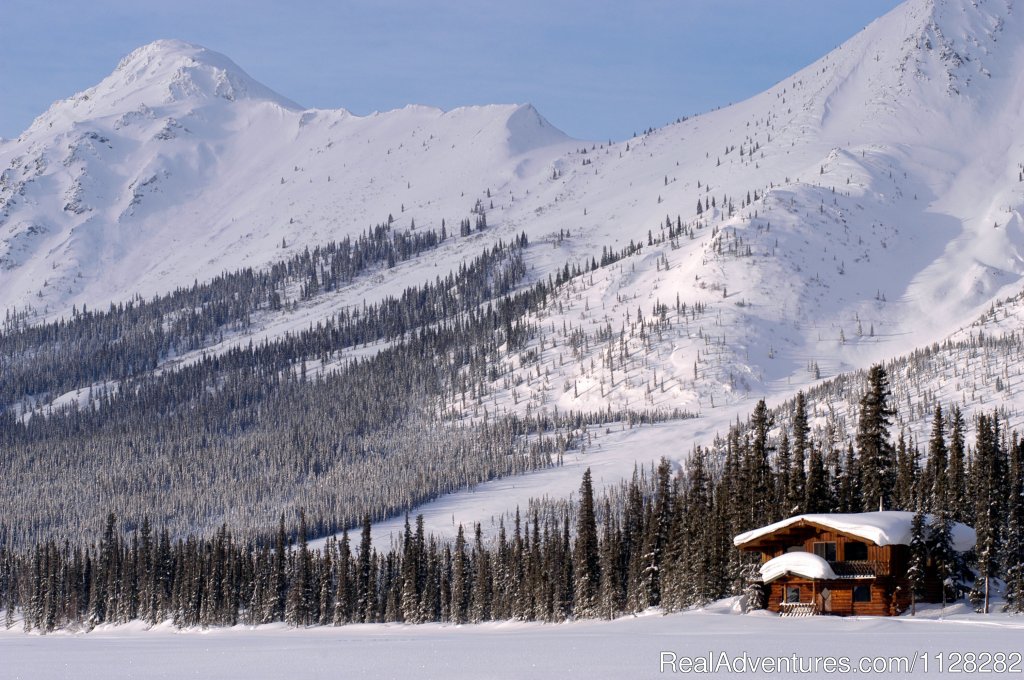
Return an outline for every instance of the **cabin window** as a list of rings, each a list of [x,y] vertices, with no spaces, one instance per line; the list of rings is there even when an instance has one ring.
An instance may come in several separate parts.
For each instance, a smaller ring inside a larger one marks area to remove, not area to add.
[[[871,602],[871,590],[869,585],[857,585],[853,591],[853,603],[864,602]]]
[[[796,586],[787,586],[785,590],[786,603],[800,603],[800,588]]]
[[[858,541],[849,541],[844,545],[845,560],[850,561],[864,561],[868,559],[868,548],[865,543]]]
[[[828,561],[836,561],[836,542],[815,542],[813,545],[814,554]]]
[[[790,547],[786,548],[786,553],[802,552],[806,552],[804,547],[801,545],[790,546]]]

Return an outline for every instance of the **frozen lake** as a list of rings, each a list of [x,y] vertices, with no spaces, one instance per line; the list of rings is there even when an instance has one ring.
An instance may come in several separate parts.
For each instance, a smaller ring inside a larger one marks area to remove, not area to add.
[[[721,604],[717,610],[663,616],[657,613],[611,621],[588,621],[557,625],[510,622],[457,627],[440,625],[368,625],[298,630],[277,626],[182,632],[163,627],[148,631],[136,626],[103,629],[84,634],[27,635],[16,629],[0,632],[0,677],[37,680],[95,678],[219,678],[223,680],[262,678],[442,678],[446,679],[523,678],[649,678],[687,675],[674,666],[686,657],[720,659],[723,652],[732,659],[745,653],[752,663],[760,657],[798,657],[798,664],[818,664],[820,676],[827,661],[816,657],[848,658],[855,667],[862,657],[886,657],[880,662],[893,670],[872,677],[906,677],[899,658],[914,658],[914,675],[938,676],[939,653],[946,667],[964,653],[1020,653],[1024,648],[1024,617],[974,615],[961,608],[941,621],[934,609],[917,618],[840,618],[820,617],[784,620],[766,614],[730,615]],[[789,672],[743,672],[743,677],[788,677]],[[1024,664],[1017,664],[1009,676],[1024,675]],[[929,666],[926,674],[922,654],[928,654]]]

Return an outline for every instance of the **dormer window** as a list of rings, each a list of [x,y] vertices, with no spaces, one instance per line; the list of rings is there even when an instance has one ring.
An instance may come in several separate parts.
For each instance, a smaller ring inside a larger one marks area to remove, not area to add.
[[[813,550],[814,554],[827,561],[832,562],[836,561],[836,542],[813,542]]]

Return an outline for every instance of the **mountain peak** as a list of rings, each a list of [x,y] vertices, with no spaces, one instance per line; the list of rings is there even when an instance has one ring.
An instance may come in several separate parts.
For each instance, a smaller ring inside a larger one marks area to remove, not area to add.
[[[105,86],[128,92],[154,88],[160,90],[166,101],[178,101],[189,98],[221,98],[233,101],[240,99],[268,100],[288,108],[302,108],[274,92],[252,78],[229,57],[201,46],[175,39],[160,39],[138,48],[122,59],[115,70],[98,88]]]
[[[115,70],[129,70],[145,64],[154,59],[169,58],[174,58],[178,56],[185,56],[192,57],[205,54],[223,57],[200,45],[177,39],[158,39],[137,48],[121,59]]]
[[[300,106],[259,83],[228,57],[207,48],[180,40],[161,39],[139,47],[123,58],[111,74],[96,85],[65,100],[58,101],[34,123],[33,128],[50,129],[57,120],[79,121],[123,114],[132,110],[152,109],[184,102],[191,108],[219,100],[236,101],[243,100],[271,102],[285,109],[302,110]]]
[[[904,57],[900,66],[901,70],[918,78],[939,76],[946,80],[950,92],[960,93],[974,81],[992,76],[994,71],[1007,60],[996,57],[1001,37],[1005,34],[1013,35],[1015,31],[1007,30],[1008,23],[1015,23],[1012,0],[918,0],[904,5],[908,25],[913,27],[904,40]]]
[[[566,134],[546,120],[532,104],[515,105],[506,123],[509,133],[509,148],[512,153],[517,154],[523,153],[542,146],[566,141],[570,138]]]

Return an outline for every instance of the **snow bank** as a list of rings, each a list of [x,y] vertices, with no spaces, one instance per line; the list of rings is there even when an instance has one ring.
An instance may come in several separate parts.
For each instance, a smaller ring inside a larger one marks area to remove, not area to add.
[[[803,522],[825,527],[870,541],[880,546],[893,545],[909,545],[911,538],[911,525],[914,513],[903,511],[875,511],[877,512],[856,513],[806,514],[792,517],[773,524],[743,533],[734,538],[734,544],[740,546],[789,526]],[[970,550],[976,542],[976,534],[973,528],[958,522],[954,522],[951,529],[953,548],[958,551]],[[930,524],[934,518],[930,514],[926,518],[926,524]]]
[[[815,554],[803,552],[794,552],[784,554],[768,561],[761,565],[760,572],[764,582],[768,583],[788,574],[792,574],[818,580],[830,580],[837,579],[836,575],[827,561]]]

